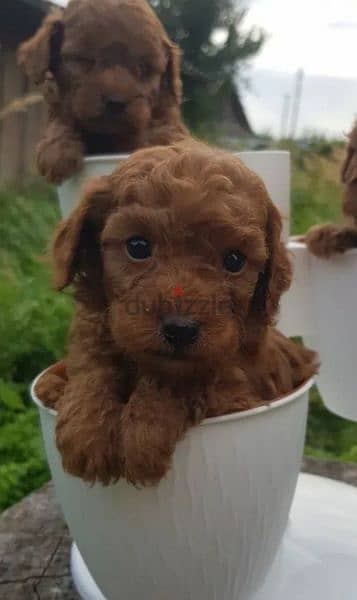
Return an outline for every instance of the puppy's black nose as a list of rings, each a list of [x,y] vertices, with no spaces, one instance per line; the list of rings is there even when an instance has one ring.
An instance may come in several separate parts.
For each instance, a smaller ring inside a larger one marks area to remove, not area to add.
[[[162,326],[162,332],[163,336],[168,343],[175,348],[182,348],[191,344],[194,343],[198,336],[199,330],[199,323],[180,317],[168,317],[164,319]]]
[[[103,99],[105,106],[106,111],[110,113],[110,114],[117,115],[121,114],[126,108],[126,103],[122,102],[108,98],[103,98]]]

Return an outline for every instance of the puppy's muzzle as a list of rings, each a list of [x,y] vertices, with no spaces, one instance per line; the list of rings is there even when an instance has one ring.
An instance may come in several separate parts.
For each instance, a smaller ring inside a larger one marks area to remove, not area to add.
[[[127,106],[126,103],[113,99],[103,97],[103,102],[105,109],[106,113],[109,114],[114,117],[116,116],[120,116],[125,111]]]
[[[196,321],[192,321],[181,317],[168,317],[162,322],[161,333],[167,343],[175,349],[182,349],[192,344],[197,340],[199,333],[199,325]]]

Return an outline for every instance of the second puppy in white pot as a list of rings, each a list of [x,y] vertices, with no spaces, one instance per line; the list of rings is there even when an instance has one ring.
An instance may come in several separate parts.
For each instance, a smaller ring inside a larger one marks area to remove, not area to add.
[[[18,60],[30,80],[42,90],[48,110],[48,123],[37,150],[37,161],[40,172],[49,182],[59,184],[81,170],[84,156],[128,152],[147,146],[170,143],[188,134],[181,117],[182,86],[180,76],[180,52],[167,36],[163,26],[146,0],[70,0],[65,9],[49,13],[34,36],[21,45],[18,52]]]

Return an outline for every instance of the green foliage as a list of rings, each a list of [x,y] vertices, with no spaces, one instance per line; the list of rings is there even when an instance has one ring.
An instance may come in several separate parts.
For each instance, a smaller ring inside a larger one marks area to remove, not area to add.
[[[293,180],[291,203],[292,216],[291,227],[291,232],[295,235],[304,233],[309,226],[320,223],[337,222],[342,220],[341,205],[339,199],[340,189],[338,184],[324,179],[317,167],[311,166],[308,170],[294,173]],[[313,196],[314,202],[310,202]]]
[[[242,27],[245,14],[244,10],[238,8],[239,3],[234,0],[151,0],[151,4],[157,12],[172,39],[181,47],[183,54],[184,116],[189,126],[198,134],[210,123],[217,121],[217,115],[221,114],[220,108],[223,98],[232,93],[235,78],[240,76],[247,61],[259,51],[264,41],[264,35],[259,29],[253,29],[243,33]]]
[[[0,191],[0,310],[2,317],[0,323],[0,376],[7,380],[12,380],[20,384],[25,384],[38,373],[39,367],[44,367],[59,358],[63,352],[66,328],[70,314],[70,304],[68,298],[53,291],[47,262],[45,258],[49,238],[59,215],[55,199],[47,188],[36,183],[19,190],[11,188]]]
[[[311,393],[305,453],[308,455],[323,458],[336,459],[347,462],[357,462],[357,423],[347,421],[329,412],[323,405],[316,388]]]
[[[0,406],[0,511],[43,483],[48,477],[48,471],[44,457],[36,410],[28,404],[28,385],[38,373],[63,355],[67,328],[71,311],[71,304],[68,298],[51,290],[51,279],[48,267],[44,258],[49,238],[59,217],[57,203],[48,188],[36,182],[30,182],[25,187],[11,187],[0,190]]]
[[[44,455],[39,428],[37,409],[27,406],[18,390],[17,386],[7,383],[0,379],[0,511],[19,500],[25,495],[43,484],[49,478],[49,474]]]
[[[292,154],[292,163],[293,167],[292,174],[291,215],[291,231],[293,235],[303,234],[311,226],[318,223],[337,222],[342,221],[341,200],[341,188],[339,180],[339,170],[341,162],[341,158],[337,145],[321,141],[320,144],[315,140],[305,148],[301,148],[294,144],[288,144],[288,148]]]

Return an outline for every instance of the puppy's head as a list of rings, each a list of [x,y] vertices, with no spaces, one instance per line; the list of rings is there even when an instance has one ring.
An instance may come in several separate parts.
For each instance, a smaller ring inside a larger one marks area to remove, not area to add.
[[[281,220],[260,179],[234,157],[198,144],[144,150],[132,155],[111,177],[94,181],[75,211],[60,227],[53,245],[58,287],[63,287],[77,278],[77,287],[85,290],[85,301],[101,298],[101,310],[106,310],[111,334],[118,347],[144,368],[178,375],[216,368],[223,363],[235,360],[237,353],[263,337],[267,325],[274,320],[281,294],[289,286],[291,274],[289,261],[280,240]]]
[[[50,104],[56,102],[59,109],[68,115],[86,131],[103,134],[131,134],[147,127],[151,119],[159,116],[173,106],[178,106],[181,101],[180,61],[178,49],[170,42],[161,24],[145,0],[100,0],[72,0],[64,11],[56,11],[46,18],[38,32],[21,46],[18,53],[19,62],[31,80],[44,86],[46,97]],[[47,93],[49,86],[52,93]]]
[[[349,136],[345,159],[342,168],[342,181],[345,186],[343,200],[343,206],[345,214],[354,218],[357,225],[357,121]]]

